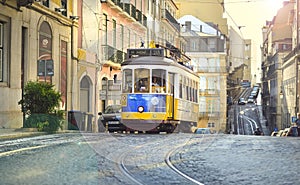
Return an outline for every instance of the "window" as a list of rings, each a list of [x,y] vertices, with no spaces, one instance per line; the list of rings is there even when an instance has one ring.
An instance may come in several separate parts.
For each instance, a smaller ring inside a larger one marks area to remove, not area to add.
[[[116,42],[117,38],[116,40],[117,32],[117,25],[116,20],[113,20],[113,39],[112,37],[113,43],[113,47],[116,48],[116,44],[117,40]]]
[[[3,62],[3,58],[5,57],[3,57],[4,53],[3,50],[4,46],[3,39],[4,28],[3,23],[0,22],[0,80],[2,83],[3,79],[3,64],[4,66]]]
[[[208,39],[208,45],[209,49],[208,47],[209,51],[215,52],[213,51],[216,51],[216,39]]]
[[[67,16],[67,4],[67,0],[61,0],[61,8],[64,8],[66,11],[64,11],[63,10],[62,15]]]
[[[8,78],[9,74],[8,73],[9,59],[8,52],[10,36],[9,34],[10,32],[9,27],[10,29],[10,25],[9,18],[5,17],[0,15],[0,83],[4,82],[8,82]]]
[[[168,93],[170,94],[174,94],[174,87],[175,75],[172,73],[168,73]]]
[[[145,92],[149,92],[149,81],[150,71],[149,69],[145,69],[141,68],[142,69],[136,69],[134,72],[134,77],[135,81],[134,79],[135,85],[135,92],[141,92],[141,93]]]
[[[121,48],[123,52],[124,44],[124,27],[125,26],[121,25],[121,39],[120,37],[121,41]]]
[[[49,8],[49,0],[43,0],[42,3],[43,5]]]
[[[166,70],[160,69],[153,69],[152,72],[152,78],[151,85],[153,94],[154,93],[165,93],[166,91],[165,80],[166,82]]]
[[[208,123],[208,127],[211,128],[211,127],[215,127],[215,123]]]
[[[183,86],[182,84],[182,82],[183,84],[182,79],[183,78],[180,74],[179,79],[179,98],[183,98],[182,90]]]
[[[250,46],[251,45],[247,44],[245,46],[245,51],[249,51],[250,50]]]
[[[131,93],[132,91],[132,70],[130,69],[125,69],[123,72],[123,79],[122,77],[123,82],[124,86],[123,84],[123,88],[122,92],[125,93]]]
[[[107,15],[105,14],[103,14],[103,18],[104,18],[102,23],[103,25],[103,29],[102,29],[104,33],[103,32],[104,36],[103,34],[104,38],[103,41],[103,45],[107,45],[108,39],[107,34],[108,36],[107,32],[108,28],[107,30],[107,24],[108,20],[107,19]]]
[[[39,54],[38,56],[39,60],[52,60],[52,30],[48,22],[44,21],[40,26],[39,31]],[[42,81],[46,81],[51,82],[51,76],[49,75],[42,75],[44,76],[39,76],[39,80]]]
[[[130,48],[131,39],[130,35],[131,37],[131,31],[132,30],[128,29],[128,46],[126,47]]]

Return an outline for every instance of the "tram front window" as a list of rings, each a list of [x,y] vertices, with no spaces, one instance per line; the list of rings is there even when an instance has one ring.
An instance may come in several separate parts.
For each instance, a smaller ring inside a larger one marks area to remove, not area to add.
[[[150,92],[155,93],[165,93],[166,91],[165,92],[166,87],[165,83],[166,75],[166,70],[160,69],[153,69],[152,72],[152,91]]]
[[[144,92],[148,93],[149,91],[149,78],[150,74],[149,69],[135,69],[135,92],[140,93],[140,92],[142,93],[146,93]]]

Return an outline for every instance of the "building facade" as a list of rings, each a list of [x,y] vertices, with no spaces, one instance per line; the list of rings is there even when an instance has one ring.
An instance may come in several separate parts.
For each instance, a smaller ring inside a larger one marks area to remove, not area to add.
[[[195,17],[190,15],[187,15],[180,18],[178,22],[185,26],[181,36],[186,39],[187,43],[186,51],[186,55],[190,57],[192,66],[194,71],[197,72],[200,78],[199,91],[199,119],[197,127],[204,128],[209,128],[215,132],[226,132],[226,115],[227,111],[226,98],[227,75],[226,66],[226,41],[220,31],[203,22]]]
[[[73,16],[77,6],[76,2],[70,1],[43,1],[39,2],[35,1],[18,1],[10,0],[10,1],[1,1],[0,6],[1,11],[0,16],[1,53],[0,86],[0,124],[2,128],[19,128],[23,126],[23,120],[24,116],[18,103],[22,98],[22,91],[27,81],[46,81],[54,84],[56,89],[62,94],[62,102],[59,108],[64,111],[79,108],[78,98],[74,98],[78,95],[79,82],[75,79],[71,80],[77,70],[77,42],[75,36],[77,33],[78,25]]]
[[[283,129],[291,125],[292,121],[292,116],[295,116],[297,111],[295,98],[296,94],[297,64],[294,54],[292,51],[292,43],[293,37],[292,26],[294,7],[294,3],[286,1],[271,22],[267,21],[263,29],[262,66],[262,99],[263,113],[267,121],[270,130],[274,130],[276,128]]]

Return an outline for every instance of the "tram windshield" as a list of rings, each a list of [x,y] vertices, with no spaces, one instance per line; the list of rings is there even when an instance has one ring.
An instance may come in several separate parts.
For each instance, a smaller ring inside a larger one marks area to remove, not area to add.
[[[122,92],[125,93],[133,93],[131,92],[138,93],[165,93],[166,91],[166,70],[160,69],[153,69],[140,68],[136,69],[124,69],[123,72],[123,85]]]
[[[160,69],[153,69],[152,72],[152,84],[151,82],[152,89],[152,93],[165,93],[166,91],[166,70]]]

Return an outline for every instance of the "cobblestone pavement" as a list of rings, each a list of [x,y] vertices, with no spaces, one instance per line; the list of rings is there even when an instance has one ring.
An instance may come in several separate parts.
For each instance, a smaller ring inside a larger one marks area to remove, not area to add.
[[[175,166],[189,176],[204,184],[225,184],[236,184],[240,185],[257,184],[300,184],[298,173],[300,164],[300,137],[243,136],[239,135],[214,134],[210,135],[190,134],[149,135],[119,134],[89,133],[85,134],[64,134],[41,136],[25,139],[19,139],[1,142],[5,151],[9,151],[9,147],[23,146],[27,148],[32,145],[37,146],[49,146],[31,150],[21,150],[11,155],[3,155],[0,159],[0,174],[1,184],[96,184],[129,185],[134,184],[125,178],[116,168],[121,154],[141,145],[148,146],[148,149],[139,148],[141,155],[130,157],[125,161],[130,164],[133,157],[145,160],[139,167],[134,163],[138,160],[132,160],[133,167],[139,169],[138,173],[144,174],[147,179],[145,184],[185,184],[180,181],[173,182],[170,175],[165,173],[166,167],[163,163],[165,152],[176,149],[174,142],[180,147],[171,154],[171,161]],[[149,172],[149,168],[141,168],[145,166],[151,167]]]
[[[186,145],[182,150],[173,156],[173,160],[177,161],[179,160],[182,162],[174,164],[179,168],[183,170],[186,174],[190,174],[199,181],[205,184],[240,184],[296,184],[300,184],[300,179],[298,175],[300,167],[300,138],[296,137],[281,137],[259,136],[216,135],[203,138],[194,138],[192,143],[190,145]]]

